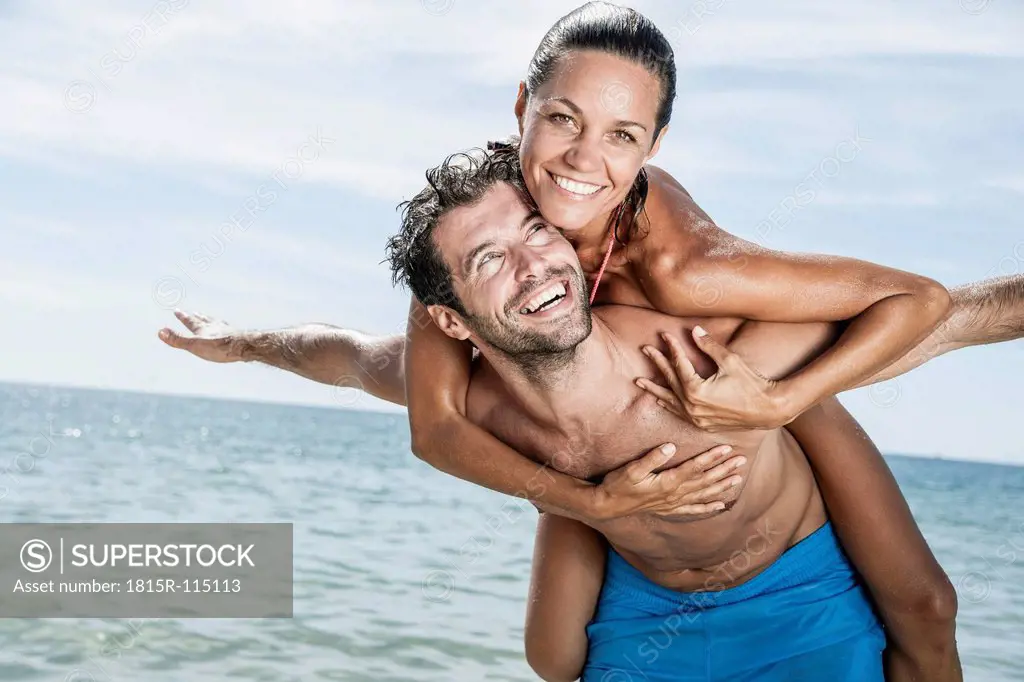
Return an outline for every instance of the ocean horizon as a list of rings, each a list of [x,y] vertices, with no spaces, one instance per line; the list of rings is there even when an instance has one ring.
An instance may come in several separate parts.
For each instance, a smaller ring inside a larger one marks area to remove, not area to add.
[[[410,454],[406,414],[317,406],[0,382],[0,467],[5,473],[0,508],[4,523],[69,522],[284,522],[293,524],[294,617],[290,619],[0,619],[0,679],[14,681],[171,680],[535,680],[522,654],[522,633],[536,513],[532,506],[464,482],[433,469]],[[968,681],[1011,682],[1024,668],[1024,510],[1024,466],[891,453],[886,456],[923,531],[959,594],[958,639]],[[467,555],[467,542],[481,550]]]

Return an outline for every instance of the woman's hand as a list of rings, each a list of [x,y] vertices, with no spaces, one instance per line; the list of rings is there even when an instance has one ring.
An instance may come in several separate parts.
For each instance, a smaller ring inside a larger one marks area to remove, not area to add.
[[[597,522],[606,521],[641,512],[678,520],[705,518],[725,511],[738,498],[742,476],[735,473],[747,460],[742,456],[731,456],[731,446],[717,446],[675,467],[660,470],[676,452],[675,445],[667,444],[653,450],[641,457],[607,474],[600,485],[595,487],[597,517],[591,520]]]
[[[693,330],[693,338],[698,347],[718,364],[716,373],[705,379],[696,372],[679,340],[671,334],[661,334],[669,349],[669,358],[652,346],[646,346],[643,350],[657,367],[667,384],[667,388],[643,378],[637,380],[637,385],[658,398],[660,404],[674,414],[707,431],[771,428],[782,427],[799,415],[779,387],[778,382],[765,378],[752,369],[737,355],[717,342],[699,326]]]

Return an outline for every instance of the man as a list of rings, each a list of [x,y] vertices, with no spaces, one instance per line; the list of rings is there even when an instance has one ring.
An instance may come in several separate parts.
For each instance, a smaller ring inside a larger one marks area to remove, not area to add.
[[[434,323],[452,337],[472,341],[482,354],[468,395],[468,417],[520,451],[566,474],[596,479],[665,441],[680,445],[680,459],[724,441],[749,458],[742,494],[730,512],[685,525],[641,514],[606,522],[599,527],[623,562],[612,574],[620,580],[633,568],[632,582],[689,591],[707,586],[707,578],[755,536],[763,537],[763,547],[715,587],[726,588],[743,583],[755,605],[753,610],[722,609],[719,613],[774,613],[770,628],[735,628],[724,622],[720,630],[729,651],[716,674],[731,666],[744,675],[762,669],[768,656],[777,679],[790,679],[795,670],[810,667],[823,679],[881,679],[881,636],[871,611],[830,535],[814,480],[798,446],[785,431],[734,432],[716,440],[661,409],[650,395],[637,390],[632,378],[655,373],[639,348],[658,342],[658,331],[678,334],[698,322],[756,369],[770,376],[785,376],[820,353],[838,331],[831,324],[783,325],[727,320],[678,320],[647,310],[606,306],[590,316],[576,254],[557,232],[532,213],[511,185],[486,178],[487,170],[468,168],[467,173],[481,173],[479,201],[435,214],[436,223],[407,222],[403,237],[392,241],[392,263],[429,310]],[[592,651],[593,664],[617,671],[616,653],[650,635],[642,627],[624,636],[598,617],[606,642]],[[704,644],[675,647],[662,663],[672,663],[674,676],[706,659]],[[786,567],[779,584],[779,556],[804,539],[802,565]],[[773,597],[752,578],[770,566],[776,571]],[[688,344],[683,350],[700,373],[710,372],[709,361]],[[815,605],[795,604],[790,597],[795,580],[804,595],[813,594]],[[507,258],[516,264],[489,275],[490,262]],[[766,634],[786,634],[766,651],[763,640]],[[928,358],[921,352],[900,367],[904,371]],[[942,351],[962,342],[951,338]],[[858,677],[841,677],[852,668]],[[575,453],[553,459],[550,453]],[[819,616],[816,627],[806,625]]]

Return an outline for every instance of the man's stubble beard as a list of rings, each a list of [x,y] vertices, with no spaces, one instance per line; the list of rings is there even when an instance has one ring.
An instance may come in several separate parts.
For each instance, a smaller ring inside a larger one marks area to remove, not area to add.
[[[467,312],[466,321],[479,337],[497,352],[503,355],[520,368],[531,382],[545,384],[556,379],[559,372],[570,366],[575,358],[580,344],[589,337],[592,330],[592,315],[582,278],[573,270],[569,277],[569,284],[572,288],[576,307],[565,326],[555,334],[543,334],[531,329],[510,326],[486,317],[479,317]],[[506,312],[505,320],[517,319],[515,310]],[[545,283],[532,288],[528,294],[551,280],[547,277]]]

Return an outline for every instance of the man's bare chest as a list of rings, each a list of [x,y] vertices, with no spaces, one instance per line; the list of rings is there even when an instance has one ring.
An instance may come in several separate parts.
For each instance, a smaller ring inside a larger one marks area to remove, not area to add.
[[[623,379],[607,387],[606,396],[593,396],[584,417],[560,424],[557,428],[540,426],[512,406],[494,407],[483,427],[505,443],[542,465],[580,479],[597,481],[607,473],[666,443],[677,445],[677,453],[667,466],[678,464],[720,443],[731,441],[701,431],[658,406],[655,399],[635,386],[631,380]]]

